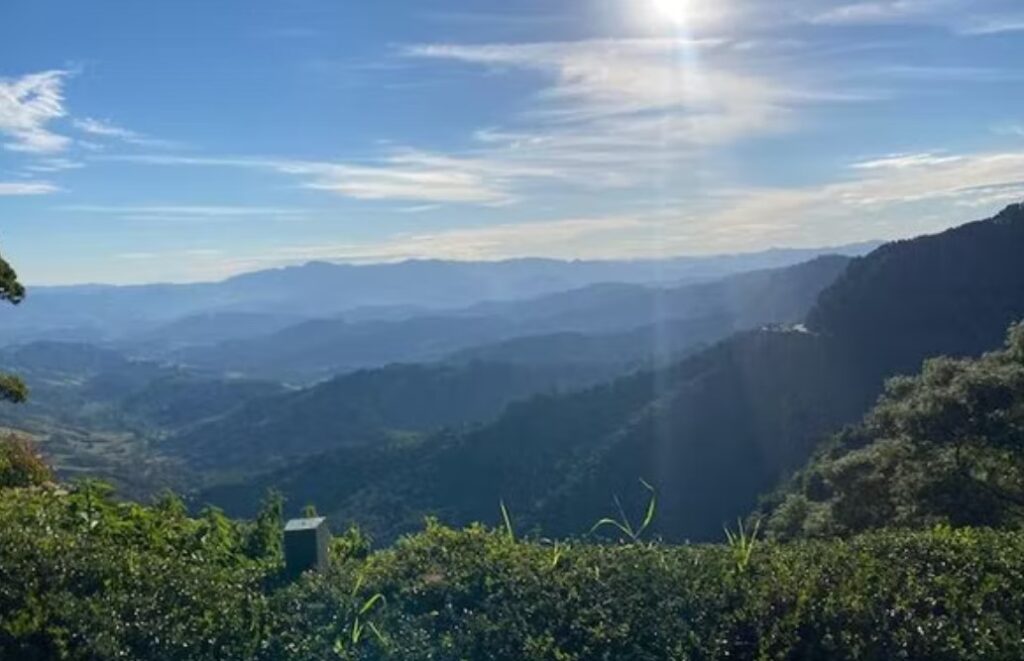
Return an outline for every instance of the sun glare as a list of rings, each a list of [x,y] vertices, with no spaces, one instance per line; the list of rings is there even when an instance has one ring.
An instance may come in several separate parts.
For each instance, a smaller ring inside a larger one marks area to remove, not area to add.
[[[675,25],[680,26],[685,25],[687,18],[688,0],[651,0],[654,9],[659,18],[669,21]]]

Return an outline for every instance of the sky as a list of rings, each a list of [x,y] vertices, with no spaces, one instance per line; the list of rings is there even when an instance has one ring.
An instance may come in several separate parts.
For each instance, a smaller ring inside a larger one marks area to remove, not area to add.
[[[607,260],[745,252],[772,247],[813,247],[919,235],[983,217],[1024,198],[1024,4],[1017,0],[352,0],[64,0],[4,0],[0,5],[0,250],[28,284],[199,281],[312,260],[365,263],[417,258],[490,260],[526,256]]]

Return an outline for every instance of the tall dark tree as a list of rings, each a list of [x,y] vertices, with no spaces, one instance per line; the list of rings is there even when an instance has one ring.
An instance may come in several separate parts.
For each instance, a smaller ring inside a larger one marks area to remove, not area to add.
[[[0,256],[0,301],[8,301],[15,305],[21,302],[25,295],[25,289],[18,280],[16,272],[7,261]],[[22,380],[12,375],[0,372],[0,400],[15,402],[23,402],[27,396],[27,388]]]

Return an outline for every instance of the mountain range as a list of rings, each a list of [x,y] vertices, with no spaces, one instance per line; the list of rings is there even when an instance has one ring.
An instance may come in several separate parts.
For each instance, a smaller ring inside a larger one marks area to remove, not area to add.
[[[850,258],[832,255],[786,268],[754,271],[704,283],[665,287],[621,283],[597,285],[526,300],[481,303],[467,308],[397,320],[349,321],[344,318],[309,321],[266,335],[189,348],[172,354],[173,361],[204,369],[256,376],[309,382],[338,373],[399,362],[436,361],[465,350],[521,338],[544,343],[535,336],[572,332],[601,337],[613,345],[621,341],[614,335],[650,336],[650,342],[635,344],[639,352],[603,352],[606,361],[620,364],[660,355],[663,360],[698,344],[718,340],[735,331],[801,319],[819,291],[841,273]],[[659,343],[658,336],[663,329],[666,340]]]
[[[486,301],[501,301],[531,298],[599,283],[669,284],[710,280],[745,271],[787,266],[825,254],[861,255],[878,244],[868,243],[821,249],[777,249],[748,254],[628,261],[570,261],[543,259],[517,259],[494,262],[416,260],[394,263],[359,265],[317,262],[238,275],[219,282],[120,286],[100,285],[30,287],[27,299],[16,309],[0,309],[0,344],[51,339],[142,345],[154,349],[220,340],[277,330],[299,321],[344,315],[347,321],[405,318],[438,310],[458,309]]]
[[[311,502],[341,521],[358,521],[386,540],[410,529],[429,513],[455,524],[497,519],[498,503],[503,501],[521,526],[553,536],[584,533],[599,517],[617,514],[611,498],[618,494],[627,511],[647,496],[638,480],[648,480],[658,491],[657,533],[673,539],[718,539],[723,523],[752,510],[759,496],[804,464],[822,437],[859,418],[880,392],[885,377],[918,368],[923,359],[937,354],[970,355],[999,346],[1008,325],[1024,316],[1024,274],[1018,257],[1024,250],[1024,207],[1015,204],[991,219],[966,225],[938,235],[889,244],[852,262],[832,285],[824,288],[802,325],[758,329],[739,333],[672,366],[637,373],[575,393],[541,395],[512,405],[494,421],[472,429],[442,431],[413,442],[339,448],[265,475],[207,489],[199,498],[245,514],[268,487],[281,488],[295,508]]]
[[[659,262],[655,278],[650,263],[553,263],[540,259],[496,264],[405,263],[370,268],[315,264],[206,284],[124,288],[87,287],[43,290],[22,329],[37,328],[41,337],[0,348],[0,363],[24,376],[34,394],[29,406],[5,409],[1,424],[35,433],[64,475],[101,474],[137,495],[172,486],[189,492],[192,504],[214,503],[233,514],[252,515],[268,489],[282,490],[292,512],[311,502],[340,526],[355,521],[384,541],[420,526],[423,516],[435,515],[453,524],[495,520],[503,502],[521,529],[556,536],[584,533],[601,517],[643,510],[649,483],[658,492],[655,533],[669,539],[716,540],[724,523],[753,510],[758,498],[805,464],[823,437],[860,418],[879,394],[887,377],[916,370],[924,359],[939,354],[974,355],[999,345],[1009,323],[1024,317],[1024,276],[1018,257],[1024,249],[1024,208],[1015,204],[994,217],[939,234],[886,244],[856,257],[776,251],[752,256]],[[78,329],[45,325],[62,308],[92,314],[93,339],[75,339]],[[432,277],[434,268],[453,290],[427,296],[411,280]]]

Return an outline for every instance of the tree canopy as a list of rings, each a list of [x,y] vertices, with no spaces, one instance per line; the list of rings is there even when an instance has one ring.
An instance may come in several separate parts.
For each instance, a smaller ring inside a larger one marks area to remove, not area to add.
[[[25,295],[25,290],[18,280],[16,272],[7,261],[0,256],[0,300],[5,300],[15,304],[20,303],[23,299]]]
[[[1004,348],[977,359],[938,358],[927,361],[919,375],[891,379],[882,398],[861,424],[838,435],[782,493],[769,500],[769,529],[780,537],[849,534],[880,527],[921,527],[938,524],[1019,527],[1024,521],[1024,323],[1011,326]]]
[[[10,264],[0,256],[0,301],[7,301],[13,304],[21,303],[25,295],[25,288],[18,280],[16,272]],[[17,377],[0,372],[0,400],[15,402],[20,402],[25,400],[27,396],[27,389],[24,383]]]

